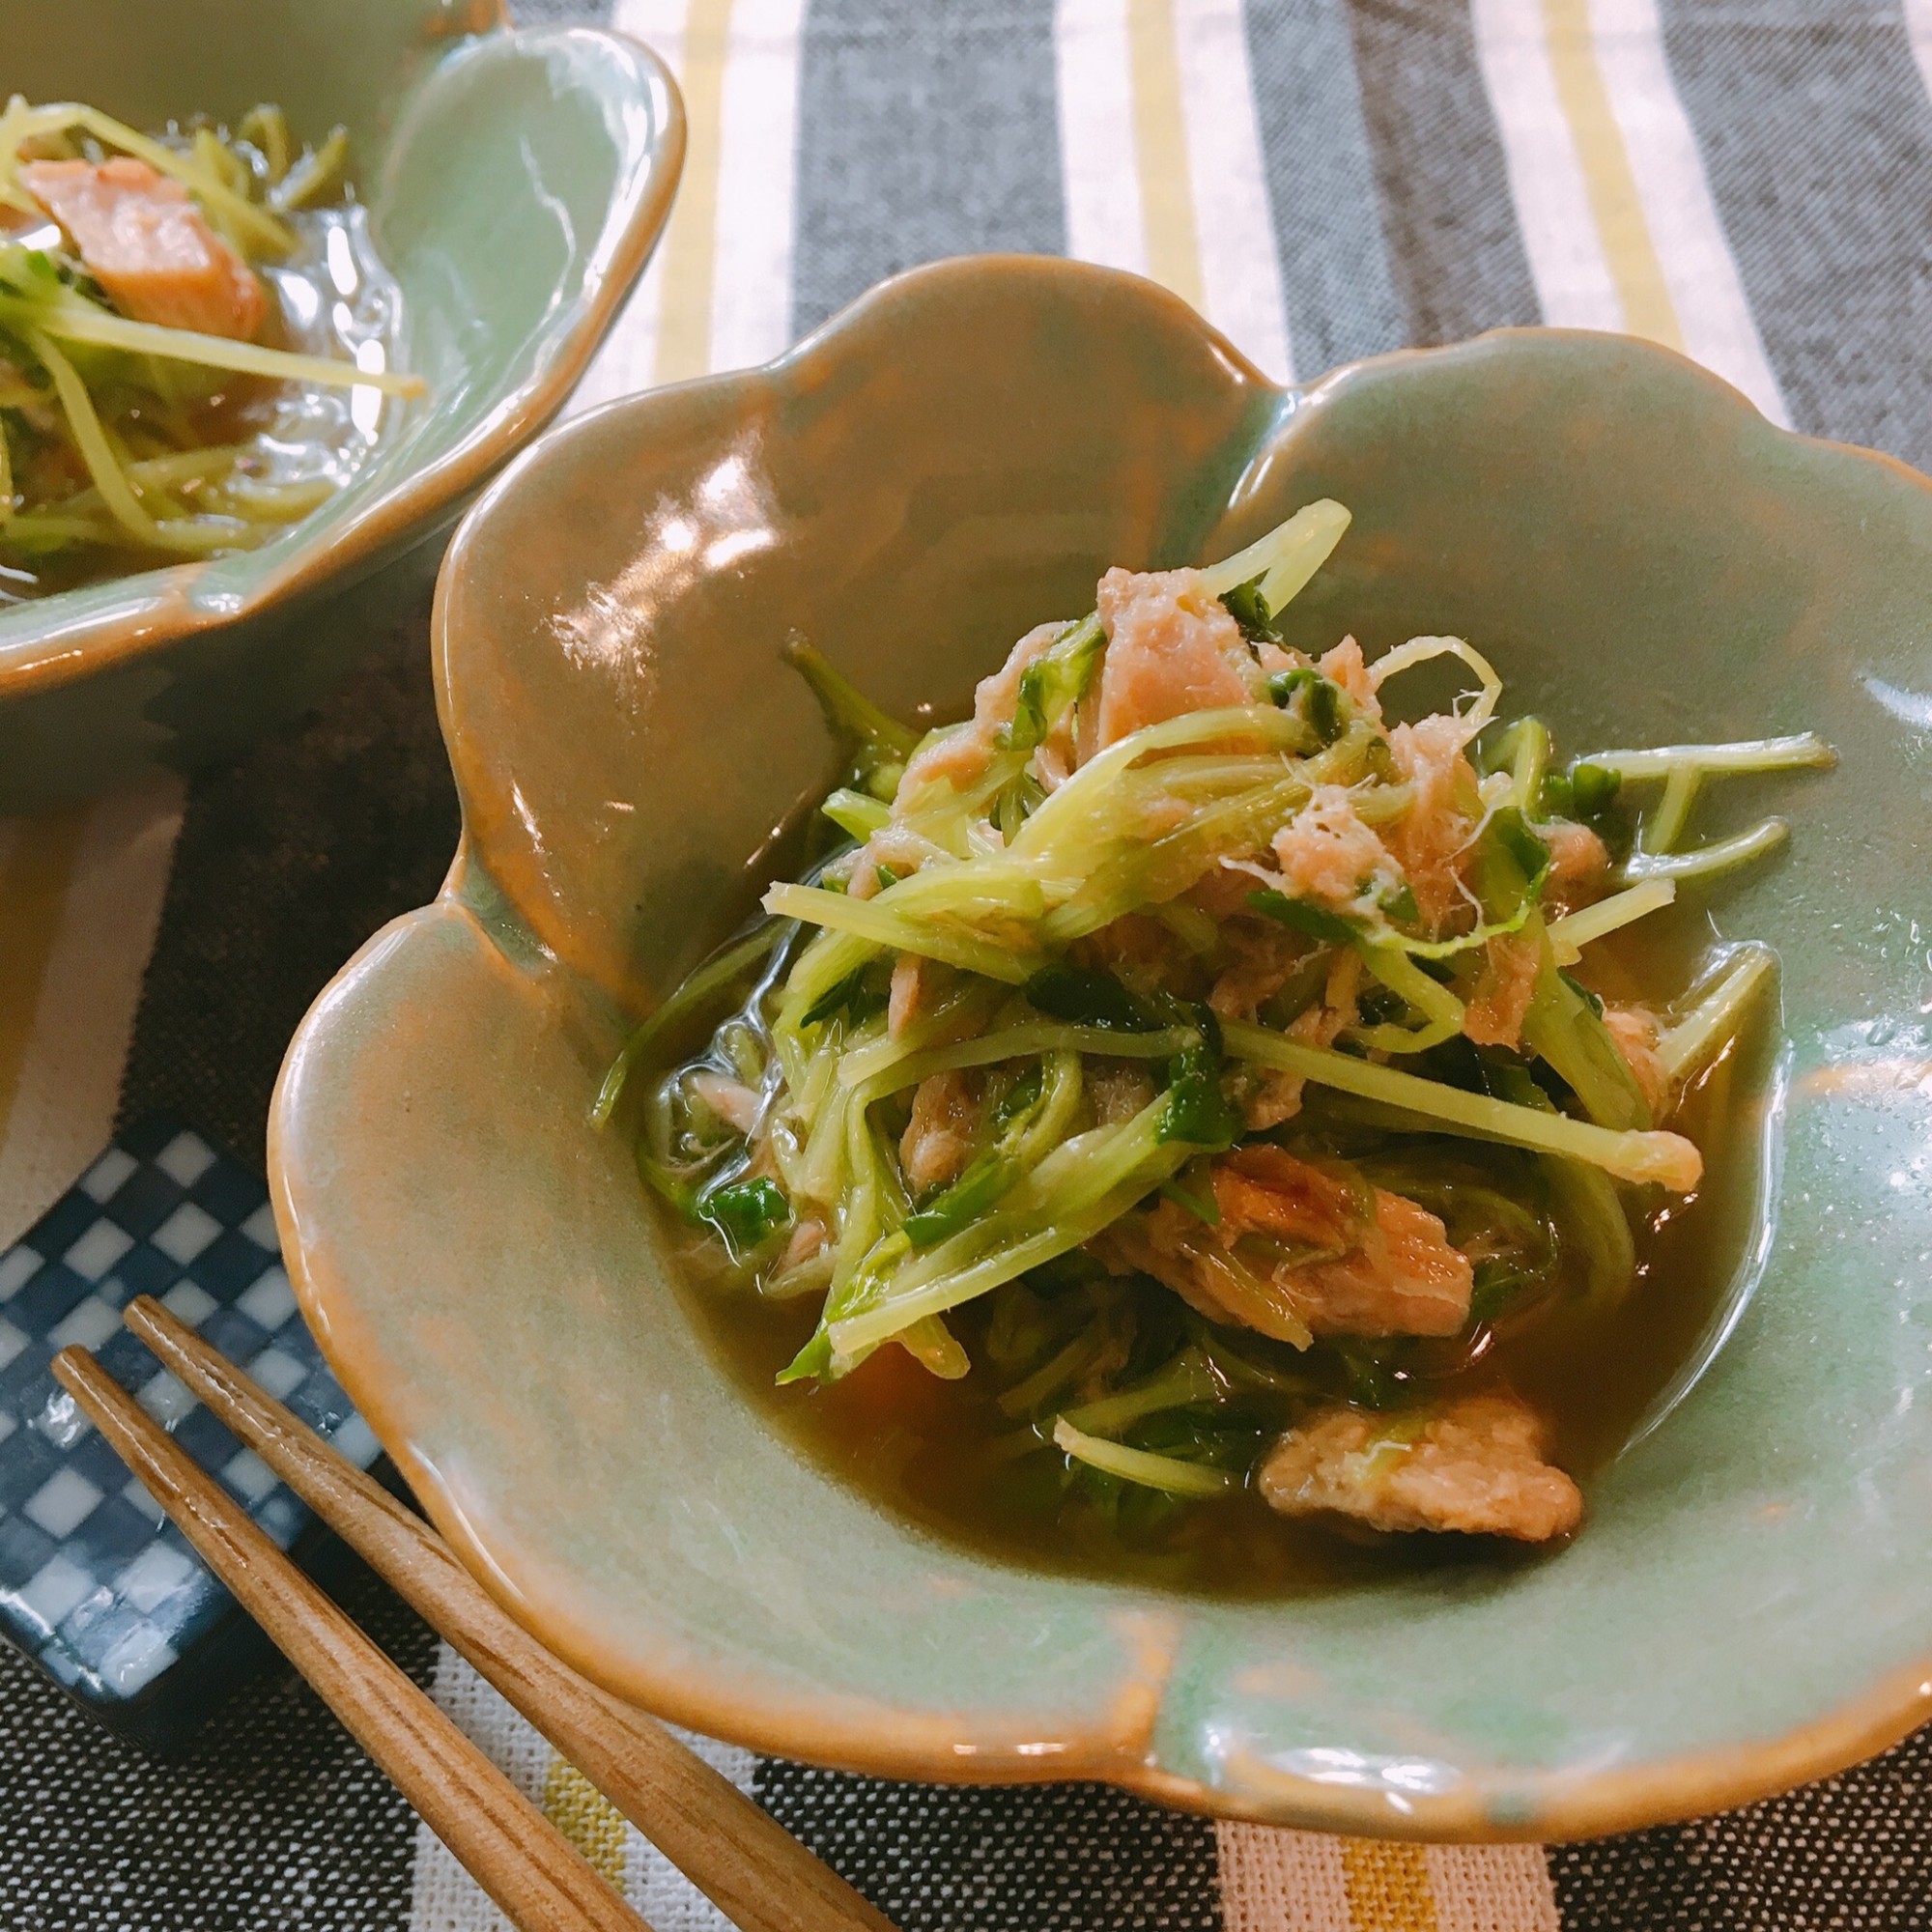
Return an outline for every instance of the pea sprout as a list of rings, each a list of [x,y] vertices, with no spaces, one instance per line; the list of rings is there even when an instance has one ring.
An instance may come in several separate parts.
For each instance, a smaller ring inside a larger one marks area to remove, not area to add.
[[[1727,775],[1821,767],[1832,753],[1813,736],[1595,753],[1563,765],[1543,720],[1498,720],[1503,683],[1485,652],[1461,638],[1418,637],[1370,659],[1301,657],[1280,616],[1343,539],[1349,513],[1323,500],[1199,574],[1145,578],[1134,594],[1161,610],[1160,649],[1195,623],[1230,670],[1174,696],[1157,659],[1097,609],[1034,633],[964,724],[917,738],[802,639],[785,648],[819,698],[840,760],[819,810],[851,843],[807,879],[770,885],[762,923],[712,957],[625,1042],[594,1107],[601,1125],[635,1081],[640,1165],[721,1273],[772,1298],[818,1297],[818,1322],[779,1381],[835,1383],[894,1347],[1000,1418],[987,1462],[1098,1509],[1170,1510],[1244,1492],[1270,1440],[1341,1405],[1380,1418],[1339,1464],[1361,1492],[1379,1492],[1428,1448],[1439,1397],[1497,1341],[1569,1304],[1602,1317],[1632,1294],[1642,1204],[1701,1189],[1706,1162],[1676,1110],[1774,985],[1770,949],[1737,948],[1666,1013],[1610,996],[1619,977],[1597,952],[1786,838],[1783,820],[1697,845],[1698,808]],[[1360,693],[1441,659],[1474,678],[1434,732],[1393,733]]]

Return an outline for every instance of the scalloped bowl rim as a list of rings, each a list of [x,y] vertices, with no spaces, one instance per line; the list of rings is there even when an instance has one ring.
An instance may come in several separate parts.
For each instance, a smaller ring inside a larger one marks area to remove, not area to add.
[[[206,565],[191,561],[128,574],[113,582],[140,588],[111,609],[61,623],[66,602],[99,588],[92,584],[53,595],[25,608],[49,616],[45,631],[13,647],[0,642],[0,697],[12,699],[74,681],[197,633],[227,627],[339,578],[355,578],[358,567],[531,445],[535,430],[560,406],[593,355],[662,230],[678,185],[686,138],[686,116],[676,81],[656,52],[628,34],[587,25],[511,27],[505,0],[488,0],[497,25],[468,43],[507,38],[533,44],[565,36],[612,41],[644,63],[668,108],[663,133],[665,156],[621,191],[633,204],[606,267],[580,298],[570,327],[547,341],[530,375],[500,396],[466,438],[422,467],[405,470],[325,533],[293,544],[279,566],[243,596],[218,606],[195,604],[188,593]],[[298,536],[300,520],[286,534]]]
[[[760,1751],[873,1775],[950,1783],[1040,1782],[1091,1776],[1184,1811],[1389,1838],[1472,1842],[1577,1839],[1646,1827],[1748,1804],[1849,1767],[1896,1743],[1932,1718],[1932,1646],[1909,1664],[1891,1667],[1818,1718],[1780,1733],[1614,1768],[1491,1774],[1468,1767],[1455,1792],[1417,1796],[1405,1813],[1391,1810],[1384,1795],[1250,1762],[1242,1789],[1208,1784],[1154,1766],[1150,1741],[1165,1667],[1159,1621],[1120,1612],[1123,1646],[1141,1662],[1127,1669],[1108,1720],[1043,1758],[1027,1754],[1037,1724],[1013,1714],[952,1720],[832,1691],[810,1694],[777,1688],[741,1669],[714,1669],[669,1641],[656,1658],[609,1688],[680,1725]],[[330,1320],[331,1288],[303,1250],[287,1158],[291,1088],[335,1000],[409,935],[410,924],[456,905],[475,917],[463,886],[473,865],[466,832],[436,901],[376,933],[336,975],[298,1028],[277,1084],[268,1144],[273,1199],[291,1279],[339,1378],[402,1468],[434,1522],[475,1577],[558,1654],[594,1680],[601,1676],[596,1634],[555,1604],[532,1605],[498,1568],[442,1476],[395,1426],[380,1366],[346,1350]],[[1340,365],[1308,384],[1274,385],[1179,299],[1136,276],[1056,259],[1056,271],[1136,285],[1144,298],[1179,307],[1230,364],[1299,413],[1370,368],[1446,362],[1506,338],[1601,337],[1602,332],[1547,327],[1495,329],[1454,345],[1395,351]],[[439,579],[432,635],[441,701],[449,670],[449,588],[487,531],[496,506],[522,488],[528,469],[554,460],[558,445],[612,412],[637,409],[668,389],[617,399],[538,439],[490,487],[458,526]],[[959,260],[912,269],[874,287],[771,363],[672,385],[678,393],[762,377],[779,384],[873,306],[928,275],[959,270]],[[1645,354],[1667,357],[1786,445],[1856,458],[1932,497],[1932,479],[1886,453],[1802,435],[1764,421],[1750,400],[1708,369],[1664,347],[1635,338]],[[985,267],[1036,258],[970,257]]]

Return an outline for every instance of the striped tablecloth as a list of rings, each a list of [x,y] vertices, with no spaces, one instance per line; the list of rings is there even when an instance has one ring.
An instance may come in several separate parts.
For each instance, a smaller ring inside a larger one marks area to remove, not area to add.
[[[880,277],[933,256],[984,248],[1064,252],[1150,273],[1189,299],[1274,378],[1304,380],[1356,355],[1533,321],[1634,331],[1679,347],[1732,382],[1774,420],[1932,465],[1932,0],[523,0],[523,18],[604,20],[653,43],[678,71],[692,121],[685,183],[664,246],[579,395],[580,404],[773,355]],[[0,826],[0,1244],[28,1225],[125,1119],[165,1105],[258,1156],[268,1093],[286,1036],[328,973],[378,923],[435,891],[456,822],[428,693],[422,611],[397,612],[396,630],[312,720],[223,772],[149,783],[53,818]],[[876,1783],[716,1750],[717,1762],[871,1893],[904,1927],[1083,1932],[1137,1927],[1261,1932],[1528,1932],[1528,1928],[1908,1927],[1932,1924],[1932,1732],[1855,1774],[1748,1811],[1587,1846],[1426,1850],[1183,1819],[1086,1785],[985,1793]],[[244,1691],[185,1765],[154,1767],[94,1732],[9,1653],[0,1657],[0,1924],[12,1930],[468,1932],[501,1922],[305,1692],[285,1681]],[[353,1605],[665,1932],[723,1925],[575,1774],[373,1585]]]

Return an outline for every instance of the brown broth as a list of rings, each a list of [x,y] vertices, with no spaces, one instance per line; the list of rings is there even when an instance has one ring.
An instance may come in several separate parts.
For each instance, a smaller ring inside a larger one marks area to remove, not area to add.
[[[987,1555],[1049,1569],[1226,1596],[1269,1599],[1431,1568],[1534,1561],[1537,1552],[1499,1539],[1420,1535],[1393,1536],[1290,1520],[1270,1511],[1251,1488],[1223,1500],[1176,1504],[1142,1492],[1113,1524],[1065,1484],[1066,1461],[1049,1448],[1022,1458],[1001,1457],[993,1445],[1013,1439],[1018,1426],[999,1409],[978,1348],[982,1321],[970,1308],[949,1318],[977,1364],[962,1381],[939,1382],[897,1348],[882,1349],[840,1383],[775,1386],[774,1377],[812,1333],[817,1298],[775,1305],[748,1288],[706,1287],[693,1268],[685,1289],[700,1331],[763,1418],[838,1479],[935,1534]],[[1695,1194],[1667,1201],[1656,1193],[1635,1228],[1636,1276],[1626,1298],[1607,1310],[1588,1304],[1571,1281],[1484,1340],[1471,1366],[1439,1387],[1462,1391],[1505,1383],[1534,1403],[1554,1423],[1554,1460],[1587,1485],[1670,1396],[1728,1311],[1762,1217],[1763,1135],[1775,1076],[1775,1037],[1764,1002],[1751,1025],[1694,1084],[1670,1123],[1703,1150],[1707,1173]],[[1628,934],[1594,947],[1590,977],[1619,998],[1646,989],[1659,1004],[1695,979],[1704,927],[1686,911],[1646,923],[1641,950]],[[1135,1293],[1169,1298],[1169,1291],[1143,1280]]]

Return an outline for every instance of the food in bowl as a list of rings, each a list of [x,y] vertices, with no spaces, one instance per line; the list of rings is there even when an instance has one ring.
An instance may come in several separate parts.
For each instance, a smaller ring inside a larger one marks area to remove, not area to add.
[[[406,338],[400,292],[377,255],[347,179],[348,134],[338,127],[316,148],[298,147],[278,108],[258,106],[232,129],[196,122],[150,139],[86,104],[31,105],[16,95],[0,115],[0,600],[17,601],[166,562],[254,548],[315,508],[363,468],[385,430],[391,399],[423,393],[421,380],[398,371]]]
[[[1698,787],[1713,777],[1831,762],[1817,737],[1591,754],[1561,766],[1541,720],[1498,724],[1501,679],[1463,639],[1419,637],[1368,663],[1351,636],[1314,659],[1284,644],[1275,619],[1344,538],[1349,512],[1324,499],[1211,569],[1106,573],[1088,616],[1031,630],[978,691],[971,720],[919,736],[873,707],[802,639],[790,647],[855,755],[818,814],[846,843],[763,896],[763,917],[695,971],[626,1044],[597,1101],[600,1122],[627,1105],[641,1173],[688,1222],[720,1342],[838,1464],[930,1520],[1007,1547],[1251,1589],[1328,1579],[1417,1530],[1548,1545],[1578,1527],[1587,1464],[1618,1447],[1690,1340],[1657,1306],[1718,1226],[1699,1145],[1720,1147],[1746,1093],[1776,960],[1764,945],[1721,948],[1694,964],[1646,936],[1682,891],[1759,857],[1786,837],[1782,820],[1684,850]],[[1478,688],[1407,724],[1383,714],[1393,678],[1447,659]]]

